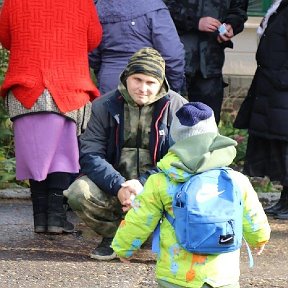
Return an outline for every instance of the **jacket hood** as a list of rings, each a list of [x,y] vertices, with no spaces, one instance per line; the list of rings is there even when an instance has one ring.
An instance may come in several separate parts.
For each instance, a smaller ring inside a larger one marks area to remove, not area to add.
[[[154,11],[160,9],[167,9],[166,5],[162,1],[158,0],[144,0],[146,1],[138,0],[98,0],[96,6],[97,4],[97,9],[99,17],[101,23],[115,23],[130,20],[134,18],[139,17],[149,12]]]
[[[233,161],[236,155],[236,148],[237,142],[230,138],[216,133],[207,133],[190,137],[176,143],[171,147],[165,157],[158,162],[157,165],[167,176],[178,182],[185,182],[194,174],[206,171],[207,170],[220,167],[229,166]]]

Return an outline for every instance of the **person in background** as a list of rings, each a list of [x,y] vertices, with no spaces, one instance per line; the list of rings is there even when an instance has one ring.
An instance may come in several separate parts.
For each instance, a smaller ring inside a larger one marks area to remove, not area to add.
[[[232,38],[243,30],[245,21],[247,20],[247,12],[248,0],[233,0],[229,1],[215,0],[205,0],[201,1],[195,0],[164,0],[170,12],[184,46],[186,53],[185,62],[186,88],[189,101],[197,101],[205,103],[213,109],[217,124],[219,123],[224,93],[224,88],[226,84],[223,81],[222,70],[225,58],[224,48],[233,48]]]
[[[237,127],[248,129],[249,134],[246,154],[244,166],[244,173],[253,177],[261,177],[268,176],[271,181],[279,181],[283,186],[279,201],[274,205],[265,209],[266,214],[271,215],[278,219],[288,220],[288,129],[287,124],[288,116],[288,35],[287,31],[288,23],[288,0],[276,0],[268,10],[258,30],[258,34],[260,39],[256,54],[257,68],[249,91],[250,95],[249,105],[244,109],[240,109],[238,114],[234,123],[246,122],[245,126]],[[251,115],[247,116],[247,110],[251,111]]]
[[[120,74],[125,68],[129,59],[135,52],[144,47],[151,47],[157,50],[165,60],[166,64],[166,76],[171,89],[177,92],[181,91],[184,81],[184,48],[177,33],[175,26],[168,10],[162,0],[98,0],[96,4],[103,30],[103,40],[97,49],[89,54],[89,59],[90,67],[94,70],[100,92],[104,94],[117,88]]]
[[[88,59],[88,53],[98,46],[102,37],[102,29],[92,0],[65,0],[61,1],[53,0],[24,0],[18,1],[4,0],[0,16],[0,41],[3,47],[10,50],[9,65],[1,90],[1,95],[4,99],[6,108],[13,123],[16,161],[16,180],[22,180],[29,179],[33,207],[34,229],[35,233],[52,233],[57,234],[74,232],[74,225],[67,220],[63,205],[63,190],[69,186],[72,173],[79,173],[79,153],[77,137],[84,129],[89,117],[91,105],[90,101],[100,94],[90,77]]]
[[[150,176],[145,184],[143,192],[136,196],[133,207],[126,215],[118,229],[112,243],[112,247],[123,262],[128,262],[155,229],[161,219],[160,226],[160,250],[158,254],[156,268],[156,276],[159,287],[172,288],[177,287],[210,288],[216,287],[227,288],[239,288],[240,260],[240,249],[231,252],[214,255],[193,254],[183,249],[177,241],[174,228],[163,214],[168,213],[170,217],[175,218],[172,207],[172,200],[183,184],[194,174],[211,169],[230,165],[236,155],[235,141],[219,134],[212,109],[203,103],[197,102],[192,102],[184,105],[177,112],[172,121],[170,133],[170,148],[168,152],[157,164],[160,172]],[[241,193],[243,201],[243,236],[254,249],[256,253],[261,254],[270,236],[270,228],[261,204],[248,178],[240,172],[229,169],[228,172],[233,184],[237,186]],[[210,190],[203,192],[205,196],[213,195]]]
[[[110,245],[123,215],[130,208],[131,202],[131,196],[141,191],[142,187],[149,175],[157,172],[156,163],[167,153],[169,146],[170,125],[174,114],[187,100],[169,88],[165,75],[165,61],[158,51],[150,47],[144,47],[133,54],[121,75],[118,90],[113,90],[93,102],[92,109],[92,114],[85,131],[80,137],[80,159],[81,171],[84,175],[76,180],[64,193],[72,210],[94,231],[103,237],[102,242],[91,252],[90,257],[99,260],[110,260],[116,257]]]

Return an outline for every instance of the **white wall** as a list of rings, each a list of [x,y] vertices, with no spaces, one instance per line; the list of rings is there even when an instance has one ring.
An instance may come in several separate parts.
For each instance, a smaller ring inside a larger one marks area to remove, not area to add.
[[[226,75],[246,75],[244,76],[254,75],[256,68],[255,53],[257,49],[258,38],[256,32],[257,28],[262,20],[262,17],[249,17],[245,24],[244,30],[233,38],[234,49],[225,49],[225,63],[223,69],[223,74]]]

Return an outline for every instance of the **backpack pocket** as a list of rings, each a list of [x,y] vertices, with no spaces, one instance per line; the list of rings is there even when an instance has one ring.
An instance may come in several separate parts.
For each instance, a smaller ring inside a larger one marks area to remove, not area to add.
[[[234,229],[234,224],[232,220],[225,220],[220,222],[216,222],[215,219],[206,219],[209,221],[205,222],[202,219],[200,224],[200,222],[195,221],[195,215],[190,215],[186,230],[188,232],[187,235],[186,249],[191,252],[197,254],[217,254],[229,252],[235,250],[235,245],[234,240],[235,236]]]
[[[213,219],[209,218],[205,219],[194,214],[188,213],[186,208],[174,207],[175,219],[173,225],[178,243],[186,250],[195,254],[219,254],[234,251],[238,243],[235,243],[234,222],[233,220],[222,219],[223,221],[217,222]]]

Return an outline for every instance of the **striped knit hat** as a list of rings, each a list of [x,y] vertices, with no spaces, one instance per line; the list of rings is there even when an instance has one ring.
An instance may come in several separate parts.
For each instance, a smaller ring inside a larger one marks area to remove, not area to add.
[[[165,62],[164,60],[158,51],[150,47],[146,47],[139,50],[132,55],[121,77],[123,83],[130,76],[138,73],[147,75],[155,78],[162,84],[165,78]]]

